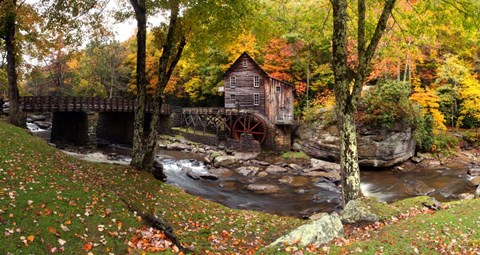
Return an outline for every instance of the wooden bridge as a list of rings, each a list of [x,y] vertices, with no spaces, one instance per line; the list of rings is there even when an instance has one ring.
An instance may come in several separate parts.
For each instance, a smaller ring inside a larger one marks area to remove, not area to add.
[[[28,96],[20,98],[20,106],[23,112],[135,112],[135,100],[120,98],[117,97],[113,98],[87,97],[63,97],[41,96]],[[170,115],[172,111],[171,106],[167,104],[162,104],[161,109],[161,115]],[[152,103],[147,101],[146,108],[146,112],[153,112],[154,106]]]

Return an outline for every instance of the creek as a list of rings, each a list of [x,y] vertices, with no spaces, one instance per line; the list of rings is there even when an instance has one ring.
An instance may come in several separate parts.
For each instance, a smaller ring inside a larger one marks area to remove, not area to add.
[[[168,183],[179,187],[190,194],[223,204],[231,208],[257,210],[276,214],[303,217],[319,212],[331,212],[337,210],[340,204],[340,190],[333,183],[320,181],[316,178],[306,177],[295,171],[281,174],[270,174],[264,177],[254,177],[241,175],[235,171],[231,171],[227,174],[219,175],[218,179],[192,178],[187,173],[199,176],[208,174],[211,166],[203,162],[204,155],[193,153],[177,151],[159,150],[156,157],[163,164]],[[459,194],[466,193],[474,193],[474,188],[468,185],[469,177],[466,173],[467,163],[456,162],[449,164],[426,167],[416,166],[414,170],[404,173],[390,170],[361,169],[361,187],[364,195],[375,197],[380,201],[389,202],[404,198],[415,196],[424,193],[435,198],[440,201],[446,201],[457,199]],[[85,160],[110,163],[129,164],[131,149],[124,146],[112,146],[104,148],[99,152],[84,154],[68,153]],[[274,185],[279,188],[274,192],[266,193],[245,188],[251,184]],[[43,138],[48,138],[48,131],[39,129],[31,131]],[[110,160],[107,155],[113,153],[118,156]],[[290,176],[290,182],[284,181],[286,176]]]

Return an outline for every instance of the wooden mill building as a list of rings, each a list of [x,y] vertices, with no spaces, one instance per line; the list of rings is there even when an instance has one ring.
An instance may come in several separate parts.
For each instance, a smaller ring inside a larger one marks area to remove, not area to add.
[[[257,113],[265,116],[269,122],[280,125],[288,124],[292,124],[294,119],[293,114],[294,108],[293,85],[279,80],[269,76],[253,59],[247,52],[244,52],[232,65],[226,72],[224,76],[225,108],[238,108],[251,109]]]
[[[262,148],[281,150],[290,149],[291,145],[291,135],[295,127],[294,114],[294,100],[293,93],[294,87],[290,84],[271,77],[258,65],[248,53],[244,52],[230,67],[224,75],[224,85],[219,90],[224,92],[224,107],[208,107],[182,108],[182,127],[192,127],[196,130],[200,130],[203,135],[198,141],[211,144],[217,144],[221,138],[225,137],[226,146],[235,150],[252,151]],[[216,138],[205,136],[209,131],[217,134]],[[193,135],[189,139],[194,139]]]

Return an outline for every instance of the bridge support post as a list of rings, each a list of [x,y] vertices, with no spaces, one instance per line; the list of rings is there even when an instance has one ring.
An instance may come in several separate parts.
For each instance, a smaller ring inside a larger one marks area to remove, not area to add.
[[[64,145],[66,144],[79,146],[83,146],[87,145],[89,140],[88,131],[88,114],[84,112],[54,112],[52,120],[52,128],[50,141],[55,144],[60,145]]]

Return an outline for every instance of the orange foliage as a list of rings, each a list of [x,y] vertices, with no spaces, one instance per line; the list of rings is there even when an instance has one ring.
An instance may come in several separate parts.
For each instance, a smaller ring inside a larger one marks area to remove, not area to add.
[[[292,46],[288,44],[285,40],[278,38],[274,38],[269,42],[264,51],[264,63],[262,67],[271,77],[284,81],[288,82],[292,82],[293,78],[290,72],[291,71],[292,63],[293,51]]]

